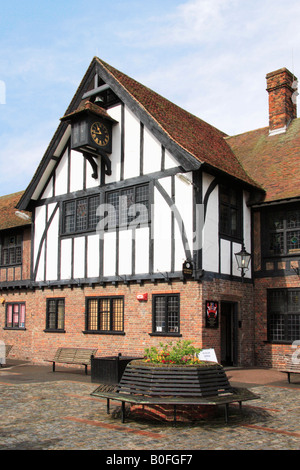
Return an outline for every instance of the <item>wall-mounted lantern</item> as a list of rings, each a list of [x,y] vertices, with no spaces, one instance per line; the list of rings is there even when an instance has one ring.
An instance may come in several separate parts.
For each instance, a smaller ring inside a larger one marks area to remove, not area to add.
[[[245,274],[245,270],[246,272],[249,268],[249,265],[251,257],[251,254],[247,252],[243,243],[241,251],[237,253],[235,253],[236,260],[238,265],[238,269],[240,269],[242,278],[244,278]]]

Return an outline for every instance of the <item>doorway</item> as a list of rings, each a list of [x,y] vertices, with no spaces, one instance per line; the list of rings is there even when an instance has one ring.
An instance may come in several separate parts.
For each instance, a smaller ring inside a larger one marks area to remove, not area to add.
[[[221,302],[221,364],[225,366],[236,366],[237,364],[238,351],[237,348],[238,343],[237,338],[238,334],[237,321],[237,303],[223,301],[225,302]]]

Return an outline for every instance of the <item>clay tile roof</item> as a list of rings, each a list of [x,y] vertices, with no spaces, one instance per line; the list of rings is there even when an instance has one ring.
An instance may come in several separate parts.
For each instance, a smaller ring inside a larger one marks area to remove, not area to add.
[[[161,127],[168,136],[202,163],[206,164],[210,167],[223,171],[232,176],[254,186],[258,186],[245,171],[224,138],[227,135],[204,121],[181,108],[108,64],[97,58],[99,62],[119,83],[124,88],[125,88],[138,103]]]
[[[285,133],[269,136],[269,127],[263,128],[250,132],[227,138],[226,140],[241,163],[247,172],[260,185],[264,188],[266,192],[264,202],[270,202],[285,199],[300,197],[300,118],[293,120]]]
[[[109,115],[105,109],[93,103],[88,100],[83,100],[80,104],[78,108],[74,111],[66,115],[61,118],[61,121],[69,120],[72,116],[82,113],[91,111],[93,113],[97,114],[102,117],[103,117],[112,121],[114,121],[114,119]]]
[[[16,205],[20,199],[24,192],[25,191],[14,193],[9,195],[1,196],[0,199],[0,230],[3,230],[31,224],[31,220],[23,219],[19,217],[15,214],[16,210]],[[31,217],[31,213],[23,211],[21,212]]]

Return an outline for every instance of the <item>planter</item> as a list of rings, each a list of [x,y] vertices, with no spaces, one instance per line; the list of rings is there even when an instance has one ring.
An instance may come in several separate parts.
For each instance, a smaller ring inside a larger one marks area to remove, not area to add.
[[[96,357],[92,356],[91,361],[91,382],[93,383],[114,384],[118,384],[120,381],[127,365],[133,360],[138,358],[134,357],[122,356],[120,353],[118,356]]]
[[[119,384],[118,389],[120,393],[133,393],[150,397],[175,397],[186,398],[215,396],[230,390],[232,390],[223,367],[217,363],[205,362],[195,365],[160,364],[154,363],[148,363],[141,360],[133,360],[127,365]],[[173,407],[168,405],[133,405],[130,409],[130,416],[135,417],[141,417],[144,419],[151,419],[168,420],[172,419]],[[178,408],[177,419],[181,421],[187,421],[206,418],[215,413],[217,409],[216,405],[194,406],[188,406],[182,405]]]

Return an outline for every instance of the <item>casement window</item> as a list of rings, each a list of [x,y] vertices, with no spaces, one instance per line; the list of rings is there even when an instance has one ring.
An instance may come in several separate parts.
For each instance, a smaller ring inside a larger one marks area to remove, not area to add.
[[[153,297],[153,333],[158,334],[179,334],[180,324],[180,294],[154,294]]]
[[[114,297],[95,297],[86,299],[86,331],[89,332],[109,333],[119,332],[123,332],[124,328],[124,297],[112,296]]]
[[[220,234],[231,238],[235,238],[242,239],[242,192],[236,189],[222,185],[219,185],[219,196],[220,218]]]
[[[0,265],[4,267],[6,266],[10,266],[22,264],[22,234],[16,235],[9,235],[5,236],[0,239]]]
[[[5,324],[6,328],[20,329],[24,329],[25,327],[25,303],[21,302],[14,302],[12,303],[7,303],[6,306],[6,320]]]
[[[64,332],[65,312],[65,298],[52,298],[46,300],[46,331],[57,331]]]
[[[267,304],[268,312],[268,340],[272,342],[286,342],[290,343],[300,338],[300,289],[270,289],[268,292]]]
[[[99,219],[96,214],[97,209],[100,203],[100,195],[95,195],[87,197],[64,202],[63,207],[63,213],[62,234],[68,234],[84,232],[91,230],[95,230]]]
[[[106,202],[108,210],[108,215],[106,221],[106,228],[110,228],[112,229],[119,226],[126,226],[131,225],[137,227],[141,224],[149,223],[149,184],[141,185],[114,191],[108,192],[106,196]]]
[[[272,211],[267,214],[267,233],[266,235],[267,245],[265,249],[267,255],[291,255],[300,253],[300,209],[296,208],[292,210],[282,210]]]

